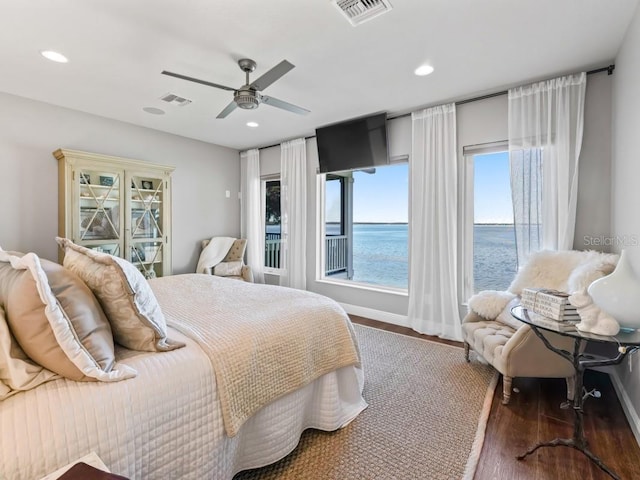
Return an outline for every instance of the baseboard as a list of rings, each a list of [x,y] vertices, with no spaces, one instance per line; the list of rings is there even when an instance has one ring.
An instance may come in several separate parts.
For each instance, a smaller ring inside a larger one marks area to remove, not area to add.
[[[609,374],[626,417],[628,421],[637,442],[640,446],[640,417],[633,404],[616,370],[612,369],[607,371]]]
[[[371,319],[409,328],[408,320],[406,315],[401,315],[360,306],[342,303],[340,303],[347,313]]]

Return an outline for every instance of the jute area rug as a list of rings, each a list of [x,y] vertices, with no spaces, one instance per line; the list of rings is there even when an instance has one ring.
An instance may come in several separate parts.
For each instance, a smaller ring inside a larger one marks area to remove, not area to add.
[[[476,362],[465,363],[462,349],[363,326],[355,325],[361,351],[365,376],[364,398],[370,406],[346,427],[335,432],[305,431],[296,450],[275,464],[262,468],[239,473],[233,480],[282,479],[362,480],[366,479],[397,480],[420,479],[437,480],[472,479],[480,452],[497,377],[493,368]]]

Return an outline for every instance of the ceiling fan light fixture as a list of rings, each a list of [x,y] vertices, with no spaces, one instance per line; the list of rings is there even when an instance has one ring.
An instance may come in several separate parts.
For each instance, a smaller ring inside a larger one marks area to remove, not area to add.
[[[424,64],[426,65],[422,65],[414,70],[414,74],[418,76],[426,76],[432,73],[433,73],[434,69],[432,66],[428,65]]]
[[[260,100],[256,92],[249,90],[237,90],[234,96],[234,100],[238,107],[244,109],[257,109],[260,103]]]
[[[68,58],[62,54],[61,53],[49,50],[44,50],[39,53],[45,58],[51,61],[59,63],[68,63]]]

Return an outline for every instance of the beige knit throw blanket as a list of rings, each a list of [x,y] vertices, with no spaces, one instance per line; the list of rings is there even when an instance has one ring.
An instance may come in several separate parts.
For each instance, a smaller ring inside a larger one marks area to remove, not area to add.
[[[184,274],[150,280],[150,284],[160,304],[168,324],[198,342],[211,360],[215,373],[226,433],[230,436],[236,435],[243,423],[262,407],[282,396],[308,384],[323,375],[344,366],[359,365],[359,355],[352,326],[343,309],[333,300],[313,293],[276,286],[249,283],[202,274]]]

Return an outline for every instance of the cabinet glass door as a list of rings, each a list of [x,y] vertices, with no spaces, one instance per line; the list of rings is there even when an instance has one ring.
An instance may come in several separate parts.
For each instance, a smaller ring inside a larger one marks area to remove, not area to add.
[[[164,219],[165,181],[160,178],[151,178],[144,176],[132,175],[130,179],[131,210],[130,215],[130,232],[129,259],[148,279],[163,275],[164,239]]]
[[[122,172],[108,172],[90,168],[80,168],[78,172],[79,194],[78,225],[75,237],[76,242],[86,247],[116,255],[121,255],[122,235],[121,209],[122,205],[121,191]]]

